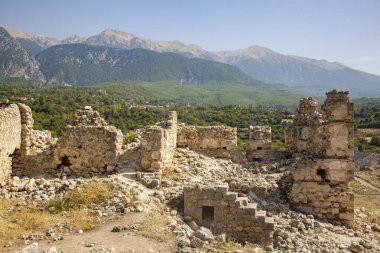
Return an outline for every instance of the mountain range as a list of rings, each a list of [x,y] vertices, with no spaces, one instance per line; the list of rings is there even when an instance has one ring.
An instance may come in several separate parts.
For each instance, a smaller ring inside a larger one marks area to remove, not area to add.
[[[110,29],[103,31],[97,35],[86,37],[75,35],[62,40],[41,36],[32,35],[15,29],[6,28],[10,36],[33,57],[38,60],[42,71],[48,81],[56,78],[58,71],[64,76],[70,70],[55,69],[56,73],[52,75],[48,74],[44,68],[47,64],[41,59],[47,59],[44,51],[55,45],[55,50],[61,46],[67,54],[69,49],[75,51],[75,47],[88,48],[78,45],[83,44],[90,46],[99,46],[116,49],[130,50],[138,48],[163,53],[174,53],[191,59],[198,57],[198,61],[208,66],[213,61],[235,66],[253,79],[269,83],[277,83],[284,84],[294,90],[306,93],[310,95],[322,95],[326,90],[334,88],[349,90],[352,97],[368,96],[373,97],[380,97],[380,77],[350,68],[340,63],[281,54],[260,46],[252,46],[245,49],[219,52],[211,52],[193,44],[185,44],[178,41],[154,41],[121,31]],[[237,74],[236,69],[228,69],[238,75],[231,80],[230,76],[226,82],[250,82],[243,73]],[[224,64],[222,77],[213,79],[207,78],[198,78],[195,83],[214,81],[218,82],[223,81],[227,68]],[[177,68],[178,73],[170,77],[185,79],[190,78],[184,73],[184,69]],[[202,76],[200,69],[194,74]],[[70,48],[62,44],[73,44]],[[73,79],[69,79],[71,84],[75,83]],[[152,66],[148,61],[143,63]],[[86,61],[87,67],[91,63]],[[216,74],[218,70],[213,68]],[[104,79],[96,83],[104,82]],[[152,80],[148,78],[144,81]],[[162,57],[166,59],[167,55]],[[205,62],[200,60],[208,60]]]

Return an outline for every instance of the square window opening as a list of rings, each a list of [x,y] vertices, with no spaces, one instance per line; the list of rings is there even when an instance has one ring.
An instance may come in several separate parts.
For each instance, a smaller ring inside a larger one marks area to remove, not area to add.
[[[212,206],[202,206],[202,219],[204,220],[213,221],[214,219],[214,207]]]

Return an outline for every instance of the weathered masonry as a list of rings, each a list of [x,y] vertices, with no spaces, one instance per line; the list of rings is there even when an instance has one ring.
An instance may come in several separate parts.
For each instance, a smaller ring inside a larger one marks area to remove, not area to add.
[[[55,176],[65,175],[88,176],[105,172],[116,165],[117,159],[120,153],[123,139],[123,135],[121,131],[112,126],[108,126],[98,113],[88,106],[83,110],[78,111],[72,126],[67,126],[63,137],[58,140],[51,137],[50,132],[33,130],[33,122],[31,112],[29,107],[22,105],[20,112],[22,116],[22,132],[20,149],[12,155],[12,169],[8,172],[18,176],[31,176],[48,174]]]
[[[267,217],[265,211],[258,211],[256,203],[249,203],[247,197],[238,197],[238,193],[228,191],[228,184],[216,184],[212,185],[197,185],[184,187],[184,216],[191,216],[196,223],[210,228],[216,234],[227,233],[229,237],[233,238],[240,242],[248,242],[264,244],[271,242],[274,228],[274,221],[272,217]]]
[[[354,218],[354,196],[351,189],[348,184],[353,177],[354,165],[353,157],[354,153],[354,145],[353,141],[354,137],[354,117],[353,104],[349,102],[348,92],[339,92],[334,90],[326,93],[327,97],[322,107],[321,114],[317,110],[317,103],[315,99],[311,98],[306,98],[301,100],[298,112],[293,123],[286,128],[286,144],[289,150],[293,152],[297,158],[293,175],[294,182],[289,198],[293,207],[306,213],[312,214],[322,218],[326,218],[330,220],[339,220],[349,227],[353,226]]]
[[[105,172],[116,165],[117,158],[120,154],[123,141],[123,135],[121,131],[112,126],[108,126],[106,122],[101,118],[98,112],[88,106],[83,110],[79,110],[76,114],[75,120],[71,126],[67,126],[64,135],[60,141],[58,141],[54,154],[55,163],[70,173],[77,175],[88,175]]]
[[[18,105],[14,104],[0,104],[0,182],[5,180],[10,177],[12,170],[12,156],[16,150],[20,150],[21,146],[22,123],[21,118],[21,113]]]
[[[153,126],[147,127],[144,132],[143,137],[141,160],[141,166],[144,170],[149,171],[155,171],[160,170],[166,167],[171,165],[172,161],[173,161],[174,151],[177,145],[177,113],[173,111],[169,113],[169,121],[161,122]]]
[[[266,157],[270,154],[271,150],[272,137],[271,132],[271,127],[269,126],[250,126],[249,131],[249,155],[254,159],[262,159]]]
[[[224,126],[190,126],[183,124],[179,124],[178,128],[177,147],[187,147],[194,150],[207,149],[213,149],[234,150],[237,144],[237,129],[232,127]]]

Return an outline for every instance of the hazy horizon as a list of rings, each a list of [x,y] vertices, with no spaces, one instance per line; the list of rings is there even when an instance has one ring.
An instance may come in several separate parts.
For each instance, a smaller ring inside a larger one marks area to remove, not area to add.
[[[361,1],[349,0],[286,0],[254,1],[242,0],[238,1],[218,0],[203,1],[199,0],[190,1],[186,0],[171,1],[167,0],[123,1],[119,0],[110,2],[92,1],[74,1],[22,0],[18,1],[0,0],[0,25],[15,28],[28,33],[62,39],[75,34],[85,36],[95,35],[106,29],[115,29],[153,40],[177,40],[187,44],[196,44],[209,51],[235,50],[255,45],[266,47],[279,53],[340,62],[347,66],[380,76],[380,20],[377,15],[380,11],[380,1],[368,0]]]

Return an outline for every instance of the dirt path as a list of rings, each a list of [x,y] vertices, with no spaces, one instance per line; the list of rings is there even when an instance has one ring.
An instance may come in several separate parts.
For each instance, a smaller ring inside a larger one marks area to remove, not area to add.
[[[81,234],[66,235],[62,241],[39,241],[40,253],[54,246],[57,248],[58,252],[71,253],[86,253],[101,252],[124,253],[132,252],[139,253],[143,253],[147,252],[152,253],[157,252],[166,252],[164,253],[176,252],[176,242],[174,236],[170,241],[161,242],[137,235],[136,232],[131,231],[111,232],[112,228],[117,225],[128,226],[139,222],[144,219],[145,214],[141,213],[134,213],[123,217],[116,221],[111,222],[101,226],[94,231]]]

